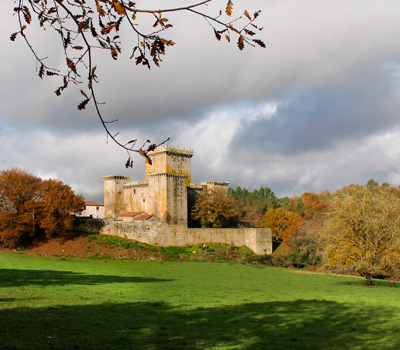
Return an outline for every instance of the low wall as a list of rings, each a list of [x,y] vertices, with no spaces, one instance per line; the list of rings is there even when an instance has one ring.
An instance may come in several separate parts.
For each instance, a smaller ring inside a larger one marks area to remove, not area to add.
[[[75,217],[75,219],[74,228],[76,232],[88,234],[97,233],[99,233],[105,225],[105,223],[103,219],[99,219],[86,217]]]
[[[110,220],[105,220],[105,224],[100,233],[105,234],[118,236],[136,240],[145,243],[157,246],[183,246],[204,243],[220,243],[229,244],[235,246],[246,246],[251,249],[257,255],[272,254],[272,238],[271,229],[259,228],[242,228],[238,229],[226,228],[218,228],[214,229],[208,228],[187,228],[182,225],[172,225],[162,222],[126,222]]]

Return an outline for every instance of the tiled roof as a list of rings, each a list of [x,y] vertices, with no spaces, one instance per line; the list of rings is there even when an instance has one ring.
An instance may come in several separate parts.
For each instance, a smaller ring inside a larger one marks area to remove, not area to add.
[[[134,220],[144,220],[142,221],[147,220],[153,218],[155,218],[158,222],[159,220],[156,216],[145,213],[142,213],[144,214],[140,216],[135,218]]]
[[[134,219],[136,220],[146,220],[152,217],[153,215],[148,214],[144,213],[142,213],[144,214],[136,218]]]
[[[99,203],[91,201],[85,201],[85,205],[88,206],[104,206],[104,204]]]
[[[147,213],[139,212],[128,212],[118,215],[121,217],[134,217],[141,214],[145,214]]]

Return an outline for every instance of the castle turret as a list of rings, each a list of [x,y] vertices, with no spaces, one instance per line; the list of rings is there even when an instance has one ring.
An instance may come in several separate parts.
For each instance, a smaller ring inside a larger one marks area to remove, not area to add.
[[[114,176],[108,176],[102,177],[104,184],[104,218],[115,218],[124,212],[124,193],[123,186],[130,182],[130,177],[118,175]]]

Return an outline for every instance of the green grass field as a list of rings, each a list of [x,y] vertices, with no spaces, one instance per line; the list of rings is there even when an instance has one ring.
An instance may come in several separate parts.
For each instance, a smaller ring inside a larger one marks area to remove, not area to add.
[[[364,279],[314,274],[300,274],[288,269],[220,263],[180,262],[147,262],[59,259],[2,252],[0,256],[0,349],[167,349],[400,349],[400,285],[379,280],[373,288],[364,287]]]

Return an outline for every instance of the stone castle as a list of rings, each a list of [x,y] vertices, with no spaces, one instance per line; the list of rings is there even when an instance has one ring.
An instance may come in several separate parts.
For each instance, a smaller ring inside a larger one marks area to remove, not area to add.
[[[155,217],[169,224],[191,226],[193,222],[191,215],[191,210],[199,193],[204,190],[216,190],[228,195],[228,182],[204,182],[197,184],[191,183],[191,159],[193,155],[193,150],[164,145],[148,153],[151,162],[146,162],[145,173],[145,181],[131,182],[130,177],[122,176],[103,176],[104,186],[104,202],[105,218],[115,218],[128,213],[136,213],[143,212]]]

